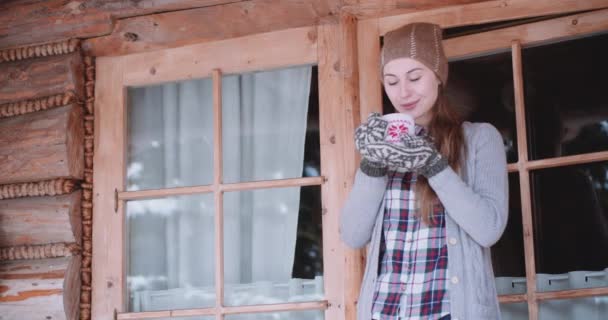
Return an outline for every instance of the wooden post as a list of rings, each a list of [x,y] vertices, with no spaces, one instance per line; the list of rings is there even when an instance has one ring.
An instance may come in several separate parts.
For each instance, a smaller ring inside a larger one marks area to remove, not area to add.
[[[331,286],[338,292],[343,292],[342,296],[328,296],[329,308],[326,315],[327,319],[356,319],[356,306],[364,265],[363,250],[352,250],[344,246],[335,231],[339,229],[339,223],[341,207],[348,194],[357,165],[353,137],[355,127],[360,122],[357,44],[357,36],[356,19],[350,15],[342,15],[339,25],[325,25],[319,27],[319,83],[321,140],[322,174],[329,180],[323,186],[324,214],[323,218],[324,234],[324,256],[344,255],[343,264],[330,265],[325,271],[326,286]]]

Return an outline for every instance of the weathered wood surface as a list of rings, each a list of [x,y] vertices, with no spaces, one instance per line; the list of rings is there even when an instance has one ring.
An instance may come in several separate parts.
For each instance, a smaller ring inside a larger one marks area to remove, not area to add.
[[[74,104],[53,109],[0,120],[0,184],[6,184],[20,182],[36,181],[61,177],[82,179],[84,166],[83,155],[83,128],[82,107]]]
[[[0,201],[0,247],[31,245],[37,245],[60,242],[73,243],[81,243],[81,190],[71,194],[52,197],[37,197],[6,200]]]
[[[419,11],[448,6],[467,4],[487,1],[489,0],[343,0],[344,3],[342,9],[347,12],[357,16],[360,19],[375,17],[388,16],[402,14]]]
[[[0,262],[0,320],[15,320],[32,319],[73,320],[78,319],[80,283],[80,263],[81,259],[78,255],[70,257],[36,260],[6,261]]]
[[[144,1],[136,0],[96,0],[78,1],[56,0],[11,0],[0,2],[0,48],[20,46],[74,38],[85,38],[104,35],[111,33],[115,19],[169,11],[189,9],[243,1],[244,0],[148,0]]]
[[[136,17],[118,21],[116,27],[111,35],[87,40],[83,42],[83,50],[88,54],[95,56],[110,56],[147,51],[239,37],[254,34],[306,26],[310,26],[329,21],[336,22],[339,9],[339,0],[281,1],[263,0],[248,1],[204,8]]]
[[[25,100],[64,93],[69,91],[73,91],[77,97],[83,98],[84,67],[79,51],[66,55],[51,56],[37,59],[29,59],[18,61],[0,63],[0,104]]]

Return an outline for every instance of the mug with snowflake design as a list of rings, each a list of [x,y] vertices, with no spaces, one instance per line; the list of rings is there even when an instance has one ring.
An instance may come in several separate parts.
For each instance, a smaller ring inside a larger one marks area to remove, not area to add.
[[[415,130],[415,123],[413,117],[407,114],[401,113],[393,113],[385,115],[381,117],[388,122],[385,137],[385,141],[393,143],[400,141],[401,136],[410,134],[414,134]]]

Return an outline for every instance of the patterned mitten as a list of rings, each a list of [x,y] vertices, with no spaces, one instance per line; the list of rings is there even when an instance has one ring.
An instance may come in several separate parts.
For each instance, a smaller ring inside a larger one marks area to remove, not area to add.
[[[371,143],[376,143],[384,141],[384,136],[388,122],[382,119],[380,113],[371,113],[366,122],[361,124],[355,131],[355,146],[360,152],[365,149],[365,146]],[[386,165],[380,162],[371,161],[363,156],[360,164],[360,168],[362,172],[369,176],[376,177],[384,176],[387,171]]]
[[[396,143],[380,142],[371,144],[367,144],[361,154],[367,159],[372,162],[382,163],[390,167],[401,168],[411,171],[429,178],[440,172],[448,166],[447,160],[438,152],[433,143],[424,137],[409,135],[404,135],[401,139],[401,143]]]

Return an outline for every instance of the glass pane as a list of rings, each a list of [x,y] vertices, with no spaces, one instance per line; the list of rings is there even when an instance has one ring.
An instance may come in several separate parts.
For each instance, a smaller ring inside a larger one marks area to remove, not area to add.
[[[501,319],[506,320],[529,320],[528,310],[528,306],[526,302],[516,303],[500,304]]]
[[[127,258],[126,272],[129,301],[129,311],[133,312],[210,307],[215,306],[214,269],[214,211],[212,194],[169,197],[149,200],[128,201],[126,206],[127,240],[126,246]]]
[[[608,286],[605,282],[598,280],[608,265],[608,161],[588,164],[538,170],[531,173],[536,264],[538,291],[574,289],[590,286]]]
[[[539,320],[569,320],[573,319],[590,320],[604,320],[608,314],[608,296],[602,296],[598,297],[590,297],[573,299],[541,301],[539,303]]]
[[[605,58],[608,54],[608,33],[564,42],[524,49],[523,54],[525,97],[528,120],[529,146],[531,159],[538,159],[608,150],[608,106],[605,92],[608,85],[608,78],[604,77],[608,70],[608,62]]]
[[[269,189],[226,193],[224,199],[224,236],[225,260],[224,264],[225,280],[225,304],[229,306],[323,300],[323,279],[321,193],[319,186]]]
[[[496,278],[496,283],[498,295],[519,294],[526,293],[525,263],[525,259],[523,239],[523,226],[522,221],[519,173],[509,173],[509,217],[507,226],[500,240],[491,248],[493,268]]]
[[[143,87],[128,88],[127,130],[128,134],[127,167],[127,190],[153,189],[211,184],[213,179],[213,114],[212,81],[207,78]]]
[[[320,169],[318,112],[317,67],[301,66],[275,70],[224,76],[222,80],[222,106],[224,182],[228,183],[293,178],[305,176],[319,176]]]
[[[225,317],[226,320],[324,320],[324,311],[320,310],[311,310],[309,311],[280,312],[270,313],[247,314],[227,315]]]
[[[512,67],[511,52],[496,54],[450,62],[449,67],[449,77],[447,91],[451,104],[460,111],[465,120],[473,122],[489,122],[497,128],[503,137],[508,163],[517,162],[517,146]]]

